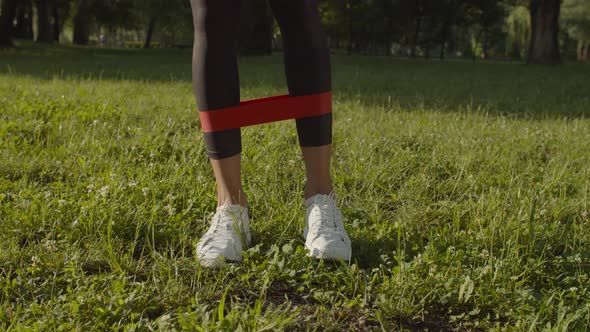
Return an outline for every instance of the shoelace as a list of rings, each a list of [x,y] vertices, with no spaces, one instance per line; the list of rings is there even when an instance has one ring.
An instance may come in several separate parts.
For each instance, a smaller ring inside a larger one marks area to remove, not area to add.
[[[230,237],[233,235],[228,231],[233,230],[231,226],[231,221],[224,221],[224,214],[226,211],[221,210],[216,212],[212,220],[210,230],[210,235],[212,238],[214,234],[220,234],[224,237]]]
[[[317,222],[313,222],[310,226],[313,232],[317,234],[320,230],[327,233],[339,233],[340,229],[339,225],[336,221],[337,219],[338,211],[332,202],[322,204],[317,204],[318,208],[314,210],[316,218],[312,218]]]

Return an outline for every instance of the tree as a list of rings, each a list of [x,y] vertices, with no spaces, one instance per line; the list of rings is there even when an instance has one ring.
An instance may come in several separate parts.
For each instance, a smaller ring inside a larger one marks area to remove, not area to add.
[[[413,59],[417,54],[417,48],[420,43],[420,36],[422,32],[422,29],[424,17],[424,7],[423,0],[417,0],[412,2],[415,4],[412,7],[412,17],[414,17],[414,28],[411,39],[411,50],[410,55]]]
[[[170,6],[170,1],[162,0],[144,0],[139,4],[137,5],[140,12],[140,14],[142,25],[146,26],[146,32],[144,41],[143,48],[150,48],[156,28],[156,24],[161,21],[173,10],[176,5],[181,5],[174,1],[174,6]]]
[[[53,40],[56,42],[59,42],[60,35],[62,31],[65,21],[68,17],[71,4],[71,0],[51,0],[51,12]]]
[[[41,43],[52,43],[53,41],[52,28],[49,17],[50,16],[48,0],[36,0],[34,1],[37,11],[37,35],[36,42]]]
[[[19,0],[17,5],[16,16],[16,23],[14,28],[13,35],[16,38],[27,39],[31,40],[34,38],[33,31],[33,5],[31,0]]]
[[[150,48],[152,39],[156,24],[158,16],[157,15],[153,15],[150,19],[146,33],[146,37],[144,43],[143,48]]]
[[[16,12],[17,0],[3,0],[2,2],[0,16],[0,47],[11,46],[12,44],[13,23]]]
[[[470,27],[471,35],[471,52],[474,59],[479,56],[485,59],[489,57],[491,51],[500,41],[505,40],[506,35],[505,30],[505,24],[506,10],[502,3],[496,0],[469,0],[460,2],[464,3],[459,12],[460,18],[460,23]]]
[[[90,27],[90,0],[76,0],[75,9],[75,13],[73,19],[73,43],[79,45],[86,45],[89,43]]]
[[[160,45],[164,45],[185,48],[192,48],[193,36],[194,38],[193,30],[192,11],[189,2],[184,0],[176,0],[176,4],[173,6],[166,6],[165,10],[158,16],[157,23],[153,31],[154,37],[158,35]],[[170,0],[166,0],[168,4]]]
[[[506,22],[508,35],[506,49],[507,47],[507,55],[520,59],[525,59],[530,43],[531,28],[530,15],[528,8],[523,5],[515,5],[514,7],[510,8],[508,17],[506,18]]]
[[[578,61],[588,61],[590,58],[590,2],[585,0],[564,0],[562,11],[562,22],[566,31],[570,37],[577,41],[577,51],[576,53]]]
[[[349,0],[341,1],[319,0],[319,9],[320,15],[324,29],[329,38],[330,41],[335,47],[340,48],[344,47],[345,45],[349,52],[352,52],[352,48],[354,31],[353,21],[351,18],[351,11],[350,7],[354,4]]]
[[[446,55],[446,45],[451,35],[452,30],[454,25],[456,25],[459,18],[463,10],[462,9],[461,2],[456,0],[446,0],[444,1],[440,1],[439,13],[441,14],[440,22],[441,22],[439,30],[435,37],[436,41],[439,45],[439,59],[443,60]]]
[[[532,32],[531,36],[527,63],[550,64],[556,64],[561,62],[559,50],[558,37],[559,19],[561,0],[531,0],[529,6],[531,21]]]

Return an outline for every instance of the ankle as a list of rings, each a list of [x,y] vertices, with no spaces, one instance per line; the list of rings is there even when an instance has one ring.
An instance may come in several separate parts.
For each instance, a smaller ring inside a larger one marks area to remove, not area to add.
[[[226,205],[239,205],[248,208],[248,201],[247,197],[243,191],[240,189],[238,190],[232,190],[234,191],[226,190],[220,190],[218,193],[218,206],[220,207]]]
[[[305,186],[304,193],[304,198],[307,199],[314,196],[319,194],[323,194],[326,195],[332,193],[334,190],[334,186],[330,183],[326,183],[328,184],[318,185],[310,185],[306,184]]]

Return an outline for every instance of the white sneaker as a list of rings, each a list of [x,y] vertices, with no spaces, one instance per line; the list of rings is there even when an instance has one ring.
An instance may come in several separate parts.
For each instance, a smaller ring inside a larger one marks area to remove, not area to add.
[[[344,228],[342,215],[336,205],[334,193],[328,195],[320,194],[314,196],[306,200],[306,223],[304,231],[305,242],[305,246],[309,251],[309,256],[318,258],[336,260],[341,259],[349,261],[351,257],[351,241]]]
[[[249,245],[251,241],[251,235],[249,225],[248,209],[239,205],[225,205],[218,208],[212,219],[211,225],[207,232],[203,235],[196,247],[197,258],[202,265],[208,267],[221,267],[226,261],[239,262],[242,260],[242,253]]]

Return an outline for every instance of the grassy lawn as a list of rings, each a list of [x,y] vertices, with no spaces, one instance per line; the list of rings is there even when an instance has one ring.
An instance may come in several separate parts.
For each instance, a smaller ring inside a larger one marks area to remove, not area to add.
[[[511,63],[412,60],[375,57],[334,57],[334,180],[347,229],[353,242],[353,260],[350,265],[308,260],[303,249],[303,168],[293,120],[243,129],[245,191],[249,194],[254,246],[245,253],[245,262],[218,270],[202,269],[194,257],[194,244],[205,230],[216,204],[213,179],[204,148],[190,80],[190,51],[139,51],[30,47],[0,53],[0,329],[67,330],[109,329],[132,330],[378,330],[586,330],[590,318],[590,66],[568,64],[558,67],[537,67]],[[285,93],[281,56],[276,56],[241,59],[242,100]]]

